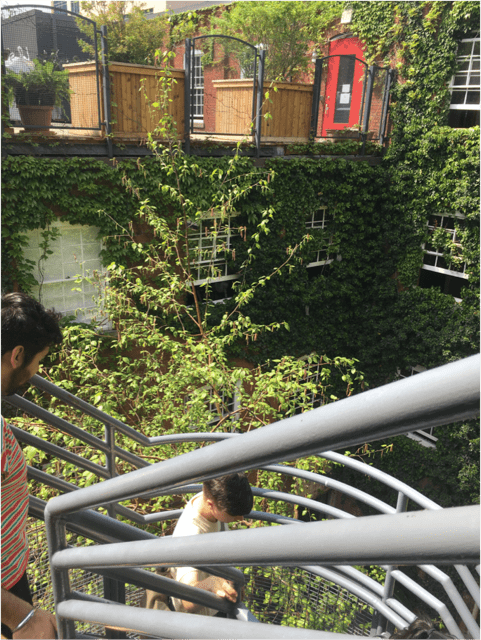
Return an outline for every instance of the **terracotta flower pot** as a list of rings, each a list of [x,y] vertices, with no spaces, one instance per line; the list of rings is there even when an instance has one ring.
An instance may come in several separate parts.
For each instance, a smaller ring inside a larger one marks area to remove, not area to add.
[[[22,124],[25,126],[33,127],[28,129],[36,128],[45,131],[42,127],[49,127],[51,123],[53,108],[53,106],[34,106],[18,105],[18,109],[20,114]]]

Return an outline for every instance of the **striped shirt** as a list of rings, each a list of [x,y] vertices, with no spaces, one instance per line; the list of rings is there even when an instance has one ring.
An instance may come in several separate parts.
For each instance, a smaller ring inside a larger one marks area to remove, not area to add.
[[[3,588],[10,589],[17,583],[25,571],[29,552],[26,531],[26,524],[28,512],[29,494],[27,479],[27,467],[23,453],[16,439],[6,421],[2,415],[1,458],[1,552],[2,563],[1,568],[1,583]]]

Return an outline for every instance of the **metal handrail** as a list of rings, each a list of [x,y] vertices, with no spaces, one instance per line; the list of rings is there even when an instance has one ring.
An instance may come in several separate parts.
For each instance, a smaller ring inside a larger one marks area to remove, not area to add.
[[[457,419],[452,417],[455,414],[459,415],[462,413],[464,417],[475,415],[477,408],[473,403],[473,393],[477,394],[477,384],[473,383],[473,371],[476,371],[478,358],[474,357],[466,360],[461,363],[454,363],[430,372],[426,372],[416,377],[416,387],[419,391],[419,386],[421,381],[431,387],[441,385],[440,389],[444,389],[439,393],[437,393],[438,400],[436,400],[431,396],[431,393],[423,394],[429,409],[429,406],[433,408],[427,411],[429,414],[428,419],[432,421],[432,410],[437,414],[436,421],[441,414],[442,423],[445,423]],[[91,415],[97,413],[102,415],[100,418],[96,415],[93,415],[98,419],[107,418],[110,421],[116,422],[115,426],[120,426],[123,432],[134,432],[138,436],[134,439],[138,440],[139,435],[148,442],[142,443],[146,446],[152,446],[152,440],[154,440],[160,444],[160,442],[164,443],[182,440],[198,441],[203,440],[205,441],[211,439],[213,440],[222,439],[227,441],[219,444],[213,449],[218,449],[227,445],[230,447],[235,444],[229,442],[232,437],[236,437],[236,450],[240,443],[246,440],[246,436],[251,436],[257,434],[247,434],[243,435],[239,434],[218,434],[215,438],[211,437],[211,434],[189,434],[187,436],[180,436],[176,435],[172,436],[163,436],[153,439],[147,438],[141,434],[139,434],[119,421],[115,421],[87,403],[84,403],[67,392],[59,389],[47,381],[40,378],[40,384],[37,386],[43,386],[47,391],[53,395],[61,396],[66,394],[67,400],[71,404],[78,407],[80,402],[86,405]],[[328,459],[337,460],[356,468],[356,470],[361,471],[370,475],[387,484],[397,491],[405,491],[408,496],[425,508],[435,510],[433,511],[440,510],[440,507],[417,492],[410,487],[376,470],[369,466],[349,458],[330,452],[326,452],[320,455],[322,455]],[[354,497],[363,501],[377,509],[386,513],[393,513],[393,508],[373,498],[362,492],[358,492],[352,487],[348,487],[342,483],[338,483],[335,488],[339,490],[344,490],[345,493],[349,493]],[[405,384],[411,381],[407,379],[392,384],[380,389],[388,390],[390,396],[393,390],[400,390],[398,391],[409,395],[412,406],[417,402],[421,402],[421,397],[425,385],[422,385],[421,394],[417,393],[413,393],[415,390],[413,384]],[[262,465],[266,470],[278,473],[285,473],[291,475],[298,475],[298,477],[304,477],[312,480],[312,474],[283,465]],[[158,495],[161,493],[178,493],[183,490],[197,490],[199,486],[195,486],[175,484],[169,488],[166,488],[164,483],[163,487],[158,485],[158,489],[154,492],[144,492],[144,495],[153,494]],[[295,418],[300,419],[301,422],[311,422],[309,419],[315,414],[320,417],[327,416],[326,408],[327,410],[331,406],[331,412],[333,408],[343,405],[346,406],[346,399],[333,405],[329,405],[300,416],[296,416]],[[72,498],[74,493],[77,495],[101,487],[105,487],[110,484],[116,483],[116,485],[121,478],[101,483],[101,485],[87,489],[71,491],[76,488],[71,485],[59,479],[61,484],[56,486],[61,490],[67,490],[67,485],[71,489],[68,498]],[[365,399],[369,396],[378,396],[377,398],[373,398],[372,402],[379,402],[382,397],[387,394],[374,393],[381,390],[374,390],[356,397]],[[449,589],[453,590],[450,584],[446,585],[447,575],[443,574],[437,578],[443,585],[453,601],[452,593],[449,593]],[[393,574],[400,582],[405,582],[410,580],[399,571],[397,569]],[[328,480],[323,476],[318,476],[318,482],[321,483],[328,484],[334,488],[335,481]],[[419,420],[419,415],[417,415],[417,409],[414,408],[410,411],[411,415],[410,420]],[[443,416],[436,405],[438,401],[444,402],[444,407],[446,410]],[[279,498],[284,497],[279,494],[264,491],[264,495],[274,498]],[[259,514],[259,519],[269,520],[273,520],[272,514]],[[342,518],[350,517],[344,512],[340,511],[339,513],[332,512],[331,515]],[[203,451],[212,450],[212,447],[207,447],[209,448],[197,451],[185,455],[190,456],[196,456]],[[399,603],[391,605],[391,598],[385,599],[393,610],[399,605]],[[82,512],[82,514],[73,514],[67,518],[81,518],[86,512]],[[404,425],[403,429],[406,431],[408,430],[412,430],[413,427],[411,421],[408,425]],[[319,503],[315,503],[315,505],[308,505],[319,510],[321,510],[323,506]],[[76,436],[79,436],[79,431],[83,433],[81,430],[68,423],[64,423],[74,429],[77,429]],[[140,466],[144,467],[144,473],[146,464],[142,458],[138,458]],[[40,474],[40,478],[48,475],[33,469],[33,474]],[[447,386],[451,388],[451,393],[447,403],[445,397],[448,392]],[[399,406],[403,405],[402,401],[399,405],[399,397],[398,400],[398,405],[394,404],[395,412],[399,412]],[[384,398],[386,402],[385,406],[392,407],[391,399]],[[468,574],[472,582],[475,582],[473,578],[466,567],[462,567]],[[121,455],[122,451],[119,447],[116,447],[115,455]],[[178,511],[174,512],[169,512],[171,517],[177,517],[179,513]],[[17,404],[18,398],[8,398],[13,404]],[[288,522],[289,519],[281,517],[277,517],[279,521]],[[259,431],[272,430],[273,425],[270,427],[266,427]],[[148,517],[149,521],[152,521],[152,517],[154,517],[158,514],[150,514]],[[277,424],[278,426],[293,420],[289,419]],[[165,467],[166,463],[160,463],[152,466],[159,468],[159,464]],[[461,387],[468,389],[468,393],[461,392]],[[123,477],[133,476],[139,472],[134,472]],[[454,599],[456,599],[459,595],[455,588]],[[431,574],[436,572],[434,567],[430,568]],[[450,629],[451,633],[459,633],[451,627]],[[59,501],[62,497],[53,500],[51,504]],[[108,455],[108,452],[104,446],[101,449]],[[446,368],[450,370],[451,375],[447,375]],[[120,508],[126,511],[125,516],[129,510],[124,507]],[[292,499],[298,504],[299,504],[299,499]],[[340,568],[338,567],[333,573],[339,572]],[[363,580],[363,577],[358,577],[358,582]],[[373,594],[375,590],[374,586],[370,593]],[[421,427],[417,426],[416,428],[421,428],[425,426],[423,422]],[[461,613],[457,605],[455,605],[459,613]],[[466,616],[466,612],[464,612],[463,619],[464,620]],[[404,616],[405,620],[409,621],[408,617]],[[435,374],[427,376],[426,373]],[[98,439],[100,444],[104,441]],[[140,518],[145,518],[145,516],[137,516]],[[162,546],[164,543],[164,538],[161,542]],[[420,564],[418,557],[418,561],[414,564]],[[110,447],[115,446],[111,442]],[[66,486],[60,486],[63,482]],[[19,437],[21,438],[21,433],[18,433]],[[237,565],[241,564],[240,562],[236,562]],[[441,378],[446,378],[443,382]],[[201,479],[196,476],[196,480]],[[262,490],[257,490],[262,494]],[[115,574],[115,570],[111,570],[114,574]],[[468,611],[468,616],[472,617]],[[365,519],[356,519],[360,521]],[[467,585],[468,588],[473,585]],[[447,613],[448,617],[450,615],[448,611]],[[416,588],[420,589],[417,584]],[[446,383],[446,379],[450,382]],[[33,383],[37,383],[36,379]],[[347,401],[351,401],[350,397]],[[449,404],[449,408],[447,408],[447,404]],[[456,404],[456,408],[452,407]],[[323,412],[322,416],[319,412]],[[41,419],[45,419],[44,415]],[[329,420],[329,416],[325,419]],[[132,433],[128,433],[129,437]],[[333,570],[325,570],[329,572]],[[443,372],[443,375],[438,375]],[[341,417],[344,412],[341,412]],[[185,456],[180,457],[185,459]],[[316,445],[314,441],[313,446]],[[308,474],[307,476],[302,474]],[[428,378],[430,379],[428,383]]]
[[[201,480],[231,471],[255,467],[284,458],[291,459],[320,450],[328,441],[338,447],[357,444],[361,430],[364,438],[370,440],[477,415],[479,402],[479,358],[475,357],[427,372],[414,385],[411,379],[406,379],[279,422],[259,430],[181,456],[73,493],[52,499],[46,509],[46,520],[57,601],[66,600],[66,570],[72,566],[98,567],[125,563],[126,553],[130,564],[166,565],[185,564],[196,566],[210,558],[210,564],[300,564],[314,560],[323,564],[358,563],[419,564],[420,559],[436,562],[453,562],[463,558],[475,563],[479,550],[479,509],[472,507],[449,510],[464,527],[460,527],[456,538],[446,525],[447,511],[431,511],[316,523],[293,527],[230,532],[229,539],[235,537],[235,544],[218,534],[201,537],[194,547],[188,547],[182,539],[164,539],[161,546],[147,541],[129,544],[128,552],[122,544],[105,545],[100,549],[89,547],[87,555],[82,548],[57,551],[61,547],[61,517],[79,510],[140,495],[155,488],[164,489],[174,488],[193,480]],[[388,539],[394,525],[398,536],[401,529],[408,548],[399,548],[399,542]],[[435,545],[421,533],[433,527],[438,532]],[[314,529],[323,535],[323,545],[312,544]],[[338,547],[339,534],[344,538],[342,548]],[[216,550],[212,556],[212,543]],[[297,543],[293,550],[294,536]]]

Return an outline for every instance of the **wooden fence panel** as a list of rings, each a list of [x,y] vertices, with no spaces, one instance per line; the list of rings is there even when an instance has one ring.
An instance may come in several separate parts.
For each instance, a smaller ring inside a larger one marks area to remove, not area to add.
[[[267,91],[270,97],[264,101],[263,115],[269,112],[273,118],[262,118],[261,136],[265,139],[285,139],[308,140],[309,134],[313,89],[311,84],[286,83],[264,83],[263,97]],[[216,110],[216,133],[248,135],[252,132],[250,128],[252,113],[252,90],[253,80],[218,80],[213,82],[217,91]]]
[[[150,105],[159,98],[159,81],[163,74],[161,69],[150,66],[111,62],[109,68],[111,87],[111,109],[112,131],[116,137],[133,137],[144,136],[155,128],[161,118],[161,112]],[[91,62],[64,65],[69,71],[69,83],[73,93],[71,97],[72,119],[72,126],[89,128],[97,125],[97,102],[95,68],[95,63]],[[167,111],[176,123],[177,135],[182,138],[184,134],[184,70],[171,70],[170,74],[174,80],[169,95],[170,100]],[[102,121],[104,120],[102,103]]]

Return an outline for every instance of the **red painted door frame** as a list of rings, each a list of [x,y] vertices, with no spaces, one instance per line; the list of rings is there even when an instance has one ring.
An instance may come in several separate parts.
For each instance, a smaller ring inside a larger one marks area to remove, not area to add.
[[[360,60],[364,60],[364,48],[358,38],[351,37],[347,38],[341,38],[331,41],[329,45],[329,56],[336,56],[328,58],[323,120],[321,135],[325,138],[327,130],[340,130],[359,123],[360,111],[364,85],[363,80],[366,67]],[[341,68],[341,77],[338,76]]]

